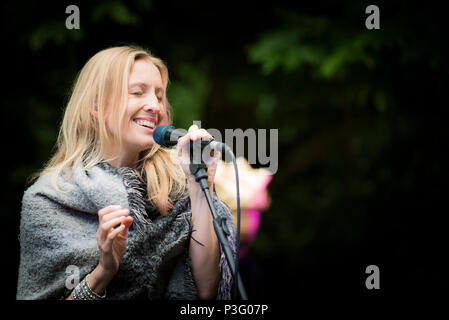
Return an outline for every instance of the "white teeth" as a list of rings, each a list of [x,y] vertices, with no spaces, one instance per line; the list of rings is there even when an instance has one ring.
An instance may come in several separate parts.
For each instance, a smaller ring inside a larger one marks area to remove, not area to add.
[[[151,128],[154,128],[155,127],[155,123],[151,122],[147,120],[137,119],[139,120],[135,120],[136,123],[143,126]]]

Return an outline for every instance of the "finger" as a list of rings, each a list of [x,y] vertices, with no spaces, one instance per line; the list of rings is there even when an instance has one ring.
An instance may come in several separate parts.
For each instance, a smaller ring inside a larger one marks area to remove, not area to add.
[[[178,139],[178,143],[177,144],[178,146],[182,146],[186,144],[190,139],[191,137],[190,133],[187,134],[182,137]]]
[[[190,136],[191,135],[187,134],[179,139],[178,138],[177,148],[178,156],[181,156],[186,146],[186,145],[190,140]]]
[[[189,135],[191,141],[195,141],[201,139],[207,139],[212,140],[214,139],[213,136],[204,129],[198,129],[198,130],[190,132]]]
[[[104,223],[100,226],[101,231],[102,229],[103,235],[109,233],[110,229],[114,226],[122,222],[125,218],[123,215],[122,217],[120,217],[116,218]]]
[[[213,139],[212,135],[204,129],[200,129],[195,132],[196,136],[202,139]]]
[[[108,234],[107,239],[108,241],[112,241],[117,235],[125,229],[125,225],[121,224],[123,225],[121,225],[117,228],[112,231]]]
[[[105,207],[101,209],[98,211],[98,215],[101,217],[109,212],[122,208],[121,207],[120,205],[111,205],[106,207]]]
[[[129,217],[125,217],[125,218],[122,222],[123,226],[124,224],[126,228],[129,228],[133,222],[134,218],[133,220],[133,217],[127,216]]]
[[[194,124],[193,125],[189,127],[188,132],[189,133],[194,132],[192,131],[198,130],[198,126]]]
[[[202,134],[201,129],[193,131],[190,134],[190,140],[193,141],[197,140],[198,139],[202,138]]]
[[[128,231],[130,226],[133,222],[133,218],[131,217],[125,217],[122,222],[118,227],[114,229],[110,232],[105,234],[105,235],[103,243],[101,247],[104,252],[109,252],[112,248],[112,242],[117,236],[118,235],[126,239],[128,235]]]
[[[122,221],[122,225],[126,226],[125,227],[121,233],[120,236],[125,237],[125,239],[128,235],[129,228],[132,224],[133,222],[133,218],[131,217],[127,217]]]
[[[102,223],[112,220],[112,219],[117,217],[124,216],[128,215],[130,211],[128,210],[130,209],[122,209],[120,210],[119,210],[106,214],[102,217]]]

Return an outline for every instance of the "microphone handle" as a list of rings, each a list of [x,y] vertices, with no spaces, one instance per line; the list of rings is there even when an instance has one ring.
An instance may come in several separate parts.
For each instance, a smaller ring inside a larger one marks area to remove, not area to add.
[[[214,140],[205,139],[201,139],[201,153],[207,146],[212,150],[216,150],[221,152],[224,155],[232,154],[232,150],[225,144]],[[164,140],[165,147],[172,147],[177,145],[178,139],[184,136],[188,132],[183,129],[175,129],[171,130],[166,130]],[[230,162],[232,157],[225,157],[225,162]]]

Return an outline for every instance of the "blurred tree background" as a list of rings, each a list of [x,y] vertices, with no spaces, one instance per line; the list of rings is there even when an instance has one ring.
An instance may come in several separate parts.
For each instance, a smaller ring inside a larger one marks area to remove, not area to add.
[[[446,142],[448,137],[446,121],[448,61],[447,27],[442,9],[437,5],[398,1],[317,1],[292,4],[279,2],[246,2],[117,0],[106,2],[97,1],[29,3],[7,1],[2,3],[3,71],[6,88],[2,95],[2,109],[5,170],[3,174],[2,244],[7,248],[2,262],[9,295],[14,299],[19,257],[18,229],[21,201],[27,178],[47,161],[52,153],[65,104],[75,77],[89,57],[105,47],[124,44],[136,44],[148,48],[167,63],[171,80],[167,94],[174,110],[175,126],[186,128],[200,118],[204,128],[229,128],[279,129],[279,165],[269,189],[273,204],[262,216],[259,234],[248,256],[241,263],[241,272],[250,298],[280,299],[295,297],[290,293],[371,293],[365,287],[365,268],[371,264],[379,265],[381,273],[381,293],[448,289],[447,264],[443,259],[446,239],[445,226],[441,221],[448,195]],[[76,3],[80,10],[80,30],[69,30],[65,28],[66,6]],[[365,7],[375,3],[380,9],[380,30],[367,30]]]

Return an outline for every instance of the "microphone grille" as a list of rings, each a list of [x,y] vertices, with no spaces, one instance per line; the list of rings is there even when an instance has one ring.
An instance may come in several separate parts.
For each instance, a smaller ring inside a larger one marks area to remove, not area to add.
[[[166,125],[157,126],[153,133],[153,138],[155,142],[162,146],[166,146],[165,143],[165,135],[167,131],[167,130],[175,128],[172,126]]]

